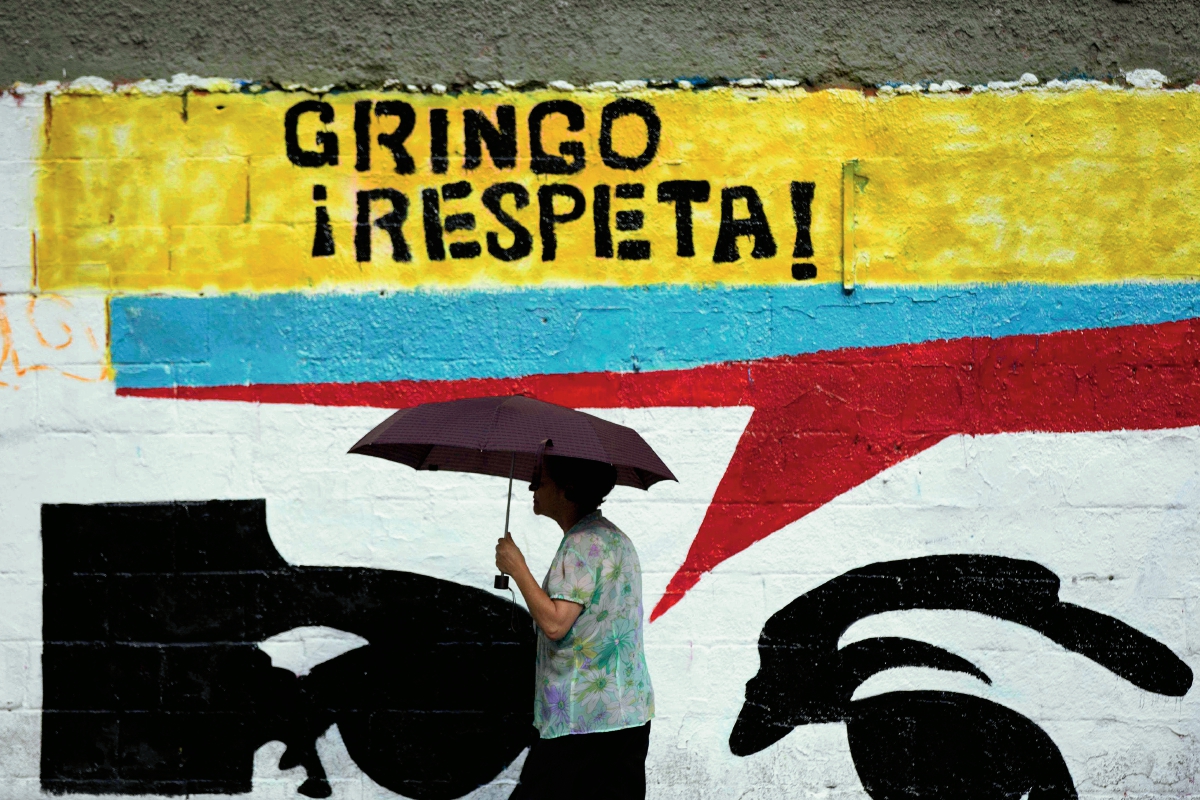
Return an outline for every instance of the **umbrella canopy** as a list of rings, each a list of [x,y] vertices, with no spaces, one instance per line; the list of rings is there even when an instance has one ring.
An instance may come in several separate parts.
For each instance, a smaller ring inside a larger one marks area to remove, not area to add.
[[[520,395],[504,397],[485,397],[424,404],[396,412],[356,443],[348,452],[390,459],[419,470],[468,472],[506,477],[512,473],[517,480],[530,481],[534,475],[542,442],[549,440],[544,453],[611,463],[617,470],[617,484],[645,489],[662,480],[676,480],[675,476],[635,430],[575,410]]]

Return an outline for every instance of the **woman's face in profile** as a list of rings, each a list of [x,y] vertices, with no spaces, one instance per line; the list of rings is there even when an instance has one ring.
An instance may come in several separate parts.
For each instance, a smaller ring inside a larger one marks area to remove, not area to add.
[[[538,488],[533,491],[533,512],[537,515],[542,515],[556,518],[556,512],[565,501],[565,495],[544,469],[541,474]]]

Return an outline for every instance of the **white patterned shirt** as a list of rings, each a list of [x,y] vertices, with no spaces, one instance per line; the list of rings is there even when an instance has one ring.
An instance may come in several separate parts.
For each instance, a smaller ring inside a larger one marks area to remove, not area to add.
[[[537,639],[535,711],[534,723],[544,739],[570,734],[610,731],[642,725],[654,717],[654,697],[643,648],[643,609],[640,562],[631,540],[597,510],[579,520],[564,536],[541,588],[553,599],[569,600],[585,607],[562,640],[552,641],[538,628]]]

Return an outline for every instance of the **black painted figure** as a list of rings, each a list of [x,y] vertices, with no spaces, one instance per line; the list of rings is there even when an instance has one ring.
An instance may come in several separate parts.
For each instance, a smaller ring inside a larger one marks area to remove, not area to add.
[[[311,798],[331,793],[316,750],[316,740],[335,722],[351,757],[378,784],[416,800],[450,800],[489,782],[529,744],[533,731],[527,693],[533,679],[533,632],[527,612],[487,592],[416,574],[372,569],[290,566],[278,555],[267,532],[264,501],[43,507],[44,586],[44,698],[41,775],[42,788],[54,793],[151,794],[241,793],[250,791],[255,749],[274,739],[287,744],[280,768],[304,767],[308,775],[300,790]],[[303,677],[275,667],[257,643],[289,629],[322,625],[358,634],[370,643],[321,664]]]
[[[1017,800],[1027,793],[1032,800],[1077,797],[1073,781],[1057,747],[1038,725],[1005,707],[971,695],[932,691],[893,692],[851,702],[855,688],[872,675],[893,667],[916,666],[967,673],[989,683],[989,678],[968,660],[927,643],[896,637],[871,638],[838,649],[838,639],[855,622],[871,615],[906,609],[964,609],[1022,624],[1095,661],[1146,691],[1173,696],[1184,696],[1192,684],[1192,671],[1165,645],[1110,617],[1058,600],[1059,580],[1054,573],[1035,563],[994,556],[948,555],[874,564],[847,572],[798,598],[768,620],[759,639],[760,671],[746,686],[746,700],[730,738],[730,751],[743,757],[769,747],[799,725],[845,721],[851,754],[863,785],[874,800]]]
[[[960,800],[1003,798],[1018,800],[1027,793],[1032,800],[1066,800],[1077,797],[1072,778],[1056,746],[1036,724],[1006,707],[978,697],[950,692],[915,691],[887,693],[852,703],[847,724],[850,751],[865,790],[876,800],[912,800],[916,798],[940,798]]]

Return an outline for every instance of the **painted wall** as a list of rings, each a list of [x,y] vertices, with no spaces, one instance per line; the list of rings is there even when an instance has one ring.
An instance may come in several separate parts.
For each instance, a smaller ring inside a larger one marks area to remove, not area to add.
[[[1134,73],[1123,88],[1089,81],[805,91],[785,81],[701,90],[691,83],[455,93],[281,91],[230,80],[21,87],[0,99],[0,432],[6,617],[0,632],[0,794],[222,794],[440,798],[506,797],[525,757],[530,632],[526,611],[491,589],[492,538],[502,534],[503,480],[417,471],[344,452],[392,409],[429,400],[522,392],[636,427],[680,478],[643,492],[618,487],[604,509],[638,544],[647,595],[646,647],[658,701],[649,761],[651,796],[897,798],[916,787],[922,796],[1193,797],[1200,756],[1200,711],[1192,685],[1200,646],[1200,292],[1195,259],[1199,92],[1161,88],[1164,75]],[[536,573],[547,566],[560,538],[520,497],[512,528]]]

